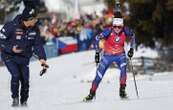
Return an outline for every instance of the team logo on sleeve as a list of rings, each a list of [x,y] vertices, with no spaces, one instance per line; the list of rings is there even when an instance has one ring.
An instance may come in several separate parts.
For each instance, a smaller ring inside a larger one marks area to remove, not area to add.
[[[4,34],[0,32],[0,39],[6,39],[7,38]]]
[[[6,32],[4,28],[3,27],[2,32]]]

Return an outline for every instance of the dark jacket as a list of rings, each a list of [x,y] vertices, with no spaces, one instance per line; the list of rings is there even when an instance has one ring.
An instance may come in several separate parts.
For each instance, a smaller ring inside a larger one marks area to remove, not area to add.
[[[23,25],[20,14],[19,14],[13,21],[6,23],[0,31],[0,47],[2,50],[2,58],[4,61],[10,58],[17,62],[24,63],[29,63],[29,59],[30,59],[33,53],[34,52],[39,58],[40,59],[45,59],[46,61],[46,57],[45,52],[43,46],[43,40],[41,39],[39,30],[37,25],[31,28],[27,28]],[[12,51],[13,46],[15,46],[15,45],[19,46],[17,47],[23,50],[22,53],[17,54]]]

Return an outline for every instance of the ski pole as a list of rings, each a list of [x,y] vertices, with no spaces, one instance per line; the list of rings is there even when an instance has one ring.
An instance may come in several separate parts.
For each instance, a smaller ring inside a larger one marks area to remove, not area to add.
[[[135,87],[137,97],[139,98],[138,90],[136,81],[135,74],[133,67],[132,61],[130,57],[130,60],[131,70],[133,74],[133,76]]]

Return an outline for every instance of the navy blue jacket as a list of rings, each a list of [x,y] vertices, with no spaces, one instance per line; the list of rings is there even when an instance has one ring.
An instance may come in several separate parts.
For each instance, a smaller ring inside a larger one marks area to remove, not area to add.
[[[40,35],[40,32],[37,25],[31,28],[25,28],[22,22],[21,17],[19,14],[13,21],[6,23],[2,29],[0,31],[0,47],[2,50],[2,58],[4,61],[10,58],[16,61],[16,62],[25,63],[29,63],[29,59],[30,59],[33,53],[34,52],[39,58],[40,59],[45,59],[46,61],[46,57],[45,52],[43,46],[43,41]],[[17,54],[12,51],[13,46],[14,46],[16,45],[21,49],[23,50],[22,53],[19,53]]]

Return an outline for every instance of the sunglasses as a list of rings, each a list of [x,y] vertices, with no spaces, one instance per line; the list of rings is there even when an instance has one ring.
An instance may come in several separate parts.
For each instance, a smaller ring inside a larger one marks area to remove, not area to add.
[[[112,26],[115,28],[121,29],[123,26]]]

